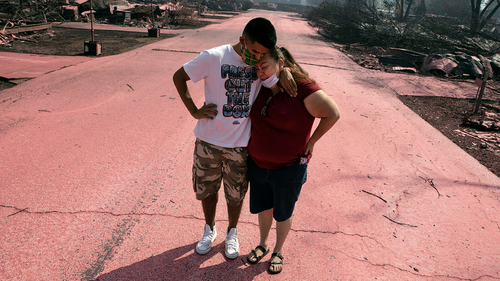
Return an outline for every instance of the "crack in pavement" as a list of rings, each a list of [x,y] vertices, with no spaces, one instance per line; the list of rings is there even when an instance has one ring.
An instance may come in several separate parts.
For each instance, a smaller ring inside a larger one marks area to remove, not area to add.
[[[116,247],[122,244],[124,238],[138,222],[134,217],[141,216],[155,216],[172,217],[182,219],[187,219],[203,220],[205,219],[191,215],[178,216],[158,213],[115,213],[107,211],[30,211],[29,207],[23,208],[19,208],[14,206],[0,205],[0,208],[11,209],[14,211],[6,217],[10,217],[22,213],[35,214],[39,215],[52,214],[73,215],[78,214],[88,214],[107,215],[117,217],[127,216],[128,217],[115,232],[109,240],[107,244],[103,249],[94,265],[83,273],[84,279],[89,280],[93,277],[97,276],[103,269],[105,261],[110,259],[114,254]],[[455,280],[466,280],[475,281],[484,278],[491,278],[496,280],[500,280],[499,276],[483,275],[474,279],[466,278],[462,278],[454,276],[436,275],[426,275],[400,268],[390,264],[384,264],[374,263],[365,258],[361,259],[350,256],[344,252],[340,251],[343,254],[352,259],[359,261],[368,263],[373,266],[382,267],[390,267],[400,271],[409,273],[416,276],[432,278],[439,277],[449,278]],[[319,230],[297,229],[292,228],[291,231],[299,233],[338,235],[338,234],[347,236],[365,238],[372,240],[381,247],[395,254],[395,253],[373,237],[355,233],[346,233],[342,231],[329,231]],[[256,222],[240,221],[240,223],[258,226]],[[226,220],[217,220],[220,221],[228,221]]]
[[[0,205],[0,208],[12,209],[15,211],[6,217],[10,217],[20,213],[24,213],[41,215],[50,214],[62,214],[66,215],[85,214],[101,214],[113,216],[117,217],[126,216],[159,216],[179,218],[190,218],[200,220],[204,220],[204,218],[198,217],[191,215],[177,216],[168,214],[156,213],[115,213],[108,211],[82,211],[84,210],[76,211],[30,211],[29,207],[23,208],[19,208],[14,206]],[[331,234],[336,234],[341,233],[347,235],[353,236],[368,237],[357,234],[347,234],[340,231],[335,231],[333,232],[329,231],[309,230],[293,229],[292,227],[291,231],[302,232],[318,233]],[[259,224],[243,221],[239,222],[249,224],[257,225]],[[224,220],[216,220],[219,221],[228,221],[223,219]]]
[[[307,230],[303,230],[293,229],[292,227],[291,231],[297,232],[310,233],[318,233],[334,235],[341,234],[347,236],[351,236],[356,237],[365,238],[369,239],[373,241],[381,247],[393,253],[393,255],[397,253],[388,248],[382,243],[380,242],[376,239],[372,237],[355,233],[354,234],[348,233],[346,233],[342,231],[333,231],[335,232],[327,231]]]
[[[204,218],[198,217],[194,215],[185,215],[179,216],[167,214],[157,213],[115,213],[107,211],[30,211],[28,207],[24,208],[20,208],[13,206],[0,205],[0,208],[13,209],[14,212],[6,216],[9,217],[22,213],[41,215],[52,214],[72,215],[83,214],[110,215],[108,216],[120,217],[127,216],[125,217],[144,216],[152,216],[171,217],[181,219],[192,219],[204,221]],[[348,236],[355,236],[363,238],[367,238],[373,240],[379,244],[383,246],[382,244],[372,237],[359,234],[352,234],[339,231],[307,230],[309,229],[296,229],[292,228],[291,231],[298,232],[307,233],[311,233],[328,234],[333,235],[340,234]],[[251,225],[258,226],[258,224],[253,222],[243,221],[238,222]],[[222,222],[229,220],[216,220]]]
[[[435,274],[437,275],[432,275],[420,274],[418,269],[414,267],[410,266],[413,270],[413,271],[400,268],[391,264],[383,263],[384,264],[374,263],[370,262],[367,258],[360,259],[351,256],[342,251],[339,252],[343,254],[349,258],[357,261],[364,262],[376,267],[390,267],[403,272],[409,273],[409,274],[421,277],[432,278],[436,278],[438,277],[443,278],[447,278],[455,280],[476,281],[477,281],[483,278],[490,278],[498,280],[500,280],[500,277],[497,277],[489,275],[482,275],[478,277],[473,279],[469,278],[464,278],[455,276],[445,275]]]
[[[491,219],[488,215],[485,210],[485,208],[481,208],[480,210],[483,214],[486,219],[497,225],[497,228],[500,229],[500,223],[495,220]],[[482,206],[483,207],[484,207],[480,199],[481,198],[479,198],[475,196],[475,197],[478,202],[478,204]]]
[[[28,211],[29,207],[25,208],[20,208],[13,206],[0,205],[0,208],[14,209],[16,211],[6,216],[9,217],[22,213],[35,214],[39,215],[54,214],[72,215],[81,214],[97,214],[108,215],[117,217],[128,216],[162,216],[166,217],[185,218],[191,218],[200,219],[202,218],[197,218],[192,215],[186,216],[177,216],[168,214],[156,213],[115,213],[108,211],[86,211],[82,210],[78,211]]]
[[[84,214],[107,215],[117,217],[128,217],[127,222],[124,221],[124,225],[131,223],[133,218],[136,217],[146,216],[150,217],[155,216],[167,217],[179,219],[192,219],[202,221],[206,219],[192,215],[177,216],[168,214],[154,213],[122,213],[118,214],[107,211],[70,211],[66,212],[62,211],[29,211],[29,207],[24,208],[20,208],[12,206],[0,205],[0,208],[12,209],[16,211],[6,216],[9,217],[22,213],[41,215],[53,214],[70,215]],[[323,234],[330,235],[337,235],[339,234],[347,236],[365,238],[373,241],[381,247],[393,253],[393,251],[386,247],[376,239],[372,237],[355,233],[346,233],[342,231],[328,231],[320,230],[298,229],[292,228],[290,231],[298,233]],[[85,276],[94,276],[102,269],[99,265],[98,271],[86,272]],[[238,223],[252,225],[258,227],[258,223],[246,221],[241,221]],[[112,238],[114,244],[120,243],[123,241]],[[109,251],[106,252],[104,260],[108,259]],[[228,222],[228,220],[216,220],[219,222]],[[137,224],[137,220],[134,220],[133,225]]]

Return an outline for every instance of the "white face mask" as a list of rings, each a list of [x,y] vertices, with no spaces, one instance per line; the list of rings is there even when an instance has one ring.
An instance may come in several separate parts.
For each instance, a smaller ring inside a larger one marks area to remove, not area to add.
[[[279,80],[279,78],[275,75],[277,74],[272,74],[274,75],[270,77],[263,81],[262,82],[263,86],[267,88],[274,88],[277,84]]]

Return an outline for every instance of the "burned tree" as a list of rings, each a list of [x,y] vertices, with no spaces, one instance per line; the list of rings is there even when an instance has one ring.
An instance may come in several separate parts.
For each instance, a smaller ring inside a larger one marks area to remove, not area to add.
[[[495,13],[500,7],[500,0],[470,0],[471,4],[471,31],[475,33],[479,33],[485,26]]]
[[[406,22],[408,18],[410,10],[414,1],[415,0],[395,0],[396,2],[396,17],[399,22]]]

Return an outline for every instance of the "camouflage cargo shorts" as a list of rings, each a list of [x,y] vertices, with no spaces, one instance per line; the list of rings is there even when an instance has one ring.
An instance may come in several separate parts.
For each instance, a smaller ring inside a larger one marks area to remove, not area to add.
[[[197,200],[202,200],[210,195],[219,191],[221,185],[221,181],[224,180],[224,189],[226,200],[231,206],[238,206],[244,198],[248,190],[248,182],[247,165],[248,151],[247,147],[230,148],[226,148],[210,144],[197,138],[195,143],[193,167],[193,186]]]

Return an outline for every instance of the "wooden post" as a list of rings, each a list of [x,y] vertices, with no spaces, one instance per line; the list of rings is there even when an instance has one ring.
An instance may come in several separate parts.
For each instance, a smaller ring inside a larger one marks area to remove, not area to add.
[[[151,17],[152,15],[151,19],[152,23],[152,28],[155,28],[155,23],[154,25],[155,20],[154,17],[153,4],[152,0],[151,0],[150,4],[151,8]]]
[[[90,4],[90,11],[91,27],[91,42],[94,42],[95,41],[94,38],[93,20],[93,15],[92,0],[89,0]]]
[[[483,76],[482,83],[480,87],[476,96],[475,104],[473,114],[475,114],[478,112],[484,93],[486,87],[487,81],[492,71],[491,65],[488,59],[487,59],[481,55],[477,56],[479,57],[483,66]]]

